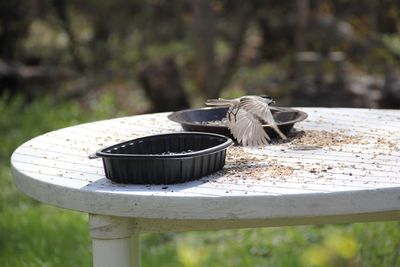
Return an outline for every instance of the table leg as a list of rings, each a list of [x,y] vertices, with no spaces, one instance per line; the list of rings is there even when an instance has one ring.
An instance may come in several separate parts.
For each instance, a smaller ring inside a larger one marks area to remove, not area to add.
[[[141,265],[141,252],[140,239],[140,235],[138,232],[134,232],[131,237],[131,246],[132,244],[131,251],[133,260],[132,267],[140,267]]]
[[[93,267],[107,267],[111,266],[120,267],[140,267],[140,246],[139,233],[135,231],[131,219],[127,218],[108,216],[89,214],[90,234],[92,239],[93,249]]]

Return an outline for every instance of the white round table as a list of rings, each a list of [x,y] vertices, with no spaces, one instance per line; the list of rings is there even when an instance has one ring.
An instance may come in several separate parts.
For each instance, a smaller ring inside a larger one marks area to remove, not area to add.
[[[61,129],[37,137],[20,146],[13,154],[11,160],[14,183],[20,191],[42,202],[65,208],[89,213],[91,237],[93,241],[94,266],[140,266],[139,233],[146,232],[184,231],[326,223],[396,220],[400,219],[400,110],[379,110],[332,108],[300,108],[309,114],[308,119],[294,126],[297,131],[304,131],[285,143],[277,143],[261,148],[246,148],[235,146],[228,149],[227,162],[223,170],[196,181],[173,185],[123,185],[110,182],[105,176],[101,159],[90,160],[87,156],[99,149],[116,143],[148,135],[171,132],[182,131],[181,126],[168,120],[167,113],[141,115],[94,122]]]

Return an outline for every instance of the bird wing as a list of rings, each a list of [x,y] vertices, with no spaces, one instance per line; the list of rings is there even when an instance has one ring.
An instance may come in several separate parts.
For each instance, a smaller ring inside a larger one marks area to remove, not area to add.
[[[286,140],[287,138],[280,130],[277,125],[274,119],[269,107],[267,103],[258,97],[256,96],[253,96],[249,97],[243,97],[241,100],[239,105],[244,109],[255,116],[255,117],[265,121],[266,122],[275,130],[282,139]]]
[[[266,121],[266,122],[271,123],[266,119],[266,114],[270,113],[269,107],[267,103],[261,98],[256,96],[249,96],[245,97],[242,97],[240,103],[239,102],[240,107],[246,110],[251,113],[255,116]]]
[[[241,142],[243,146],[259,146],[266,145],[270,139],[266,132],[264,130],[260,122],[253,114],[242,108],[238,104],[230,107],[227,113],[228,127],[233,135],[237,140],[240,144]]]

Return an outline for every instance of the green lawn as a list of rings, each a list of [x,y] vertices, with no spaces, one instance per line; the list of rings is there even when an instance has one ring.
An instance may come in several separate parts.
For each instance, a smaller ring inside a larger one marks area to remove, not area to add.
[[[395,222],[378,223],[286,227],[262,229],[250,229],[209,232],[154,234],[147,234],[142,237],[143,266],[184,266],[188,267],[207,266],[241,266],[306,267],[310,266],[387,267],[400,266],[400,222]],[[9,164],[9,159],[13,150],[23,142],[37,135],[54,129],[87,121],[121,115],[111,111],[113,102],[109,95],[93,105],[90,111],[83,111],[76,103],[65,103],[57,106],[47,99],[27,104],[18,98],[8,102],[4,96],[0,98],[0,133],[1,137],[0,158],[0,267],[27,266],[91,266],[91,244],[88,236],[87,215],[42,204],[23,195],[16,190],[12,183]]]

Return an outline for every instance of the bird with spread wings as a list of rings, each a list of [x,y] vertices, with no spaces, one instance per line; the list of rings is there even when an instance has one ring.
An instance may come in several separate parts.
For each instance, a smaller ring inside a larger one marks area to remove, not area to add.
[[[229,106],[226,117],[228,122],[228,127],[235,139],[244,146],[262,146],[267,144],[271,139],[265,131],[263,127],[263,120],[269,124],[282,139],[286,140],[287,138],[280,130],[277,125],[270,110],[269,105],[274,102],[270,96],[262,96],[251,95],[233,99],[210,99],[206,101],[206,105],[215,106]]]

